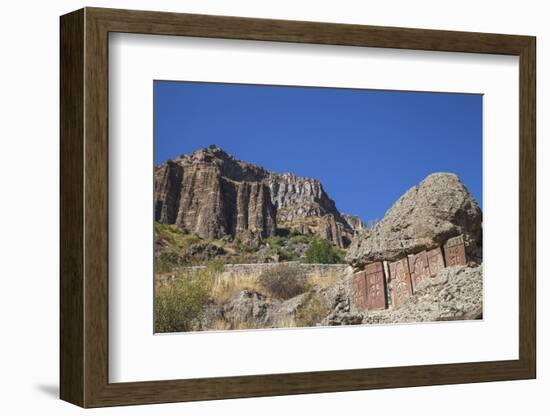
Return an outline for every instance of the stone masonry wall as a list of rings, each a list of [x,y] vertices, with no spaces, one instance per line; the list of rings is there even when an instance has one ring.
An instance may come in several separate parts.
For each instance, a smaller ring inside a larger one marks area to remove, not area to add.
[[[242,280],[256,280],[264,272],[273,269],[282,265],[292,265],[301,269],[308,278],[315,277],[319,279],[327,278],[338,277],[351,267],[346,264],[307,264],[296,262],[282,262],[280,263],[267,263],[245,264],[228,264],[224,265],[224,270],[217,279],[222,280],[229,280],[238,278]],[[190,267],[183,267],[176,270],[183,272],[190,272],[204,270],[207,266],[194,266]]]

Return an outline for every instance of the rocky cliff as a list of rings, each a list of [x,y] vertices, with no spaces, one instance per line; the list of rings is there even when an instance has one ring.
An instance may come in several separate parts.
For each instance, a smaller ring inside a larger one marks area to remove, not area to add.
[[[219,238],[230,235],[248,243],[256,243],[279,232],[297,231],[304,234],[315,235],[325,238],[339,247],[348,246],[355,229],[337,209],[335,203],[327,194],[318,180],[296,176],[289,173],[279,174],[270,172],[261,167],[236,159],[217,147],[208,147],[166,162],[155,168],[155,220],[160,223],[174,224],[183,231],[195,234],[203,238]]]
[[[417,186],[410,189],[393,204],[382,220],[371,229],[361,231],[354,240],[347,253],[346,260],[355,266],[360,267],[370,262],[382,260],[394,261],[409,254],[431,249],[439,246],[449,238],[463,234],[468,258],[481,260],[482,230],[482,210],[456,175],[448,173],[435,173],[430,175]]]
[[[341,215],[354,231],[355,233],[359,233],[367,228],[367,226],[360,217],[343,213]]]

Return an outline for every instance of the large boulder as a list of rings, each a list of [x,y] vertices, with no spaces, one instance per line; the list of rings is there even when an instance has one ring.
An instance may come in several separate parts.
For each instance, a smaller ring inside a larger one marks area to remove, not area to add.
[[[232,324],[233,329],[242,329],[253,328],[270,327],[272,318],[270,313],[273,308],[273,303],[262,294],[254,291],[245,289],[232,298],[228,303],[224,305],[223,314],[225,320]]]
[[[449,173],[433,173],[426,178],[418,185],[408,190],[387,212],[382,220],[369,230],[365,230],[355,237],[346,256],[347,261],[356,267],[361,267],[370,262],[382,260],[392,261],[417,252],[442,245],[448,238],[463,234],[468,258],[481,262],[482,221],[482,211],[477,203],[456,175]]]

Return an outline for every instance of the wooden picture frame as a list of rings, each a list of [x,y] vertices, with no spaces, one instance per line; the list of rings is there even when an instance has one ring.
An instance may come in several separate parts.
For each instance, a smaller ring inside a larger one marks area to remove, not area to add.
[[[536,378],[536,223],[535,64],[536,42],[534,37],[524,36],[275,20],[92,8],[86,8],[61,16],[61,80],[60,103],[61,147],[60,344],[60,395],[62,399],[83,407],[93,407],[328,392]],[[109,383],[108,374],[108,47],[109,32],[116,32],[286,42],[510,55],[519,56],[520,74],[520,128],[519,243],[519,359],[515,360],[348,370],[126,383]]]

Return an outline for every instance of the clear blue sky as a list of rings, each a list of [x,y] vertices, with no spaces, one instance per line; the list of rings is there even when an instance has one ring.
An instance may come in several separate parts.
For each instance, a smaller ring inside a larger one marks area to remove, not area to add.
[[[433,172],[451,172],[457,174],[481,206],[482,186],[482,99],[481,95],[271,86],[233,84],[154,81],[155,165],[214,143],[239,159],[259,165],[278,173],[288,172],[319,179],[340,211],[360,216],[365,221],[382,217],[400,195]]]

